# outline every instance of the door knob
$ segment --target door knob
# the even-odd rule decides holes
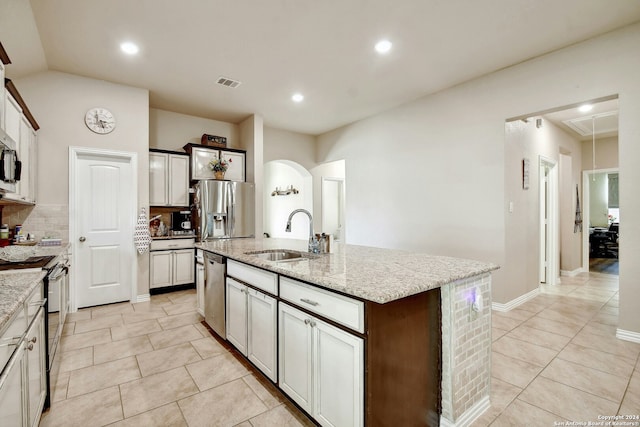
[[[79,239],[80,242],[85,242],[86,240],[87,239],[83,236],[82,235]]]

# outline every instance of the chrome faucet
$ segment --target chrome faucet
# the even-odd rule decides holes
[[[292,211],[288,219],[285,230],[287,232],[291,232],[291,222],[294,215],[300,212],[305,213],[309,218],[309,235],[308,252],[319,253],[319,247],[317,239],[315,237],[313,230],[313,221],[311,213],[304,209],[297,209]]]

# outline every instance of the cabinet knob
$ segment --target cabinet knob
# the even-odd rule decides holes
[[[304,322],[307,326],[308,325],[311,323],[310,319],[305,319]]]
[[[34,344],[33,343],[29,343],[26,347],[26,348],[28,351],[32,351],[34,347]]]
[[[29,341],[29,342],[34,343],[38,342],[37,341],[37,337],[35,336],[30,340]]]
[[[79,238],[80,243],[81,242],[85,242],[86,241],[86,237],[82,236]]]

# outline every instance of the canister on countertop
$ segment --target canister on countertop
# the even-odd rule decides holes
[[[9,228],[7,224],[2,224],[2,226],[0,226],[0,239],[8,239],[9,237]]]
[[[14,236],[17,236],[21,234],[22,226],[21,224],[17,224],[15,227],[14,232]]]

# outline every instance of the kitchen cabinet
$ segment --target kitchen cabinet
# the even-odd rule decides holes
[[[4,130],[13,140],[16,144],[17,159],[22,162],[21,176],[16,185],[15,193],[8,193],[3,197],[8,201],[12,201],[21,204],[35,204],[37,189],[37,139],[36,132],[39,127],[11,80],[6,80],[4,91]]]
[[[362,426],[364,413],[364,349],[363,339],[347,332],[287,304],[280,302],[279,307],[279,356],[279,383],[283,391],[323,426]]]
[[[191,180],[215,179],[214,173],[210,168],[208,163],[212,160],[222,158],[228,161],[229,165],[225,175],[225,180],[238,181],[244,182],[246,179],[246,151],[233,149],[221,149],[195,144],[188,144],[183,147],[190,154],[191,164]]]
[[[195,260],[194,239],[171,239],[167,240],[152,241],[150,251],[150,289],[194,283]]]
[[[277,378],[276,374],[277,310],[277,302],[275,298],[239,282],[228,276],[226,282],[226,331],[227,339],[245,356],[270,379],[275,382]]]
[[[189,157],[185,154],[150,150],[149,157],[150,182],[149,197],[151,206],[178,206],[180,207],[189,206]]]
[[[197,306],[197,310],[200,315],[205,316],[204,308],[205,276],[205,271],[203,253],[202,249],[197,249],[195,258],[196,262],[196,269],[195,273],[196,277],[196,286]]]
[[[17,144],[20,139],[20,129],[22,112],[22,108],[14,97],[10,94],[8,90],[5,90],[5,96],[4,100],[5,110],[4,114],[5,114],[4,128],[7,135],[11,137]]]
[[[5,113],[4,115],[5,107],[5,89],[4,84],[0,84],[0,129],[5,130]],[[5,64],[2,59],[4,54],[6,57],[6,51],[5,53],[0,43],[0,83],[4,83],[5,69]]]
[[[0,425],[33,427],[38,425],[43,407],[47,391],[46,374],[46,347],[44,335],[44,310],[43,285],[41,281],[40,284],[16,313],[5,330],[2,334],[3,351],[2,355],[11,354],[10,359],[0,365],[3,367],[0,379]]]
[[[22,169],[21,178],[16,187],[16,194],[9,197],[15,198],[23,202],[32,203],[36,203],[36,184],[37,158],[36,135],[31,125],[25,116],[21,116],[20,121],[20,129],[17,150],[18,158],[22,163]]]

